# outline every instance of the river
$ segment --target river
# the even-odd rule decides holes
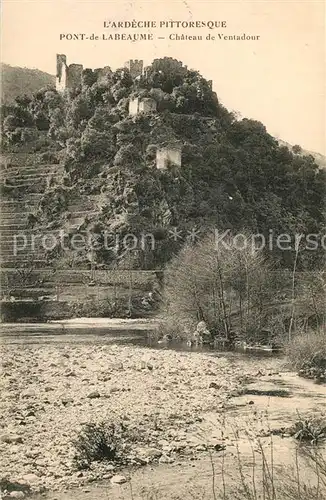
[[[5,386],[3,394],[4,408],[2,430],[16,433],[22,437],[22,443],[5,447],[4,473],[18,481],[34,474],[35,485],[47,489],[39,498],[50,500],[90,500],[96,499],[129,500],[196,499],[215,500],[223,482],[228,489],[239,481],[239,462],[249,483],[256,466],[257,488],[261,480],[261,445],[265,450],[276,474],[300,467],[300,477],[314,483],[315,477],[299,453],[294,439],[269,432],[290,426],[298,417],[326,412],[326,387],[301,379],[288,370],[284,357],[266,352],[241,353],[214,351],[205,346],[191,347],[183,343],[158,343],[151,333],[154,324],[149,321],[132,322],[123,320],[107,322],[85,320],[77,322],[43,324],[1,324],[2,332]],[[70,471],[70,437],[80,423],[91,418],[96,420],[110,408],[141,425],[142,429],[150,434],[150,447],[171,449],[169,464],[154,460],[144,467],[115,467],[111,474],[102,475],[103,469],[82,473]],[[110,479],[112,473],[125,475],[126,484],[112,485]],[[88,399],[87,392],[98,390],[101,396],[93,400]],[[33,405],[34,417],[26,417],[26,410]],[[160,422],[156,430],[150,425],[154,417]],[[63,395],[69,403],[60,406]],[[34,453],[39,459],[25,459]],[[213,449],[217,442],[221,451]],[[239,383],[244,391],[237,391]]]

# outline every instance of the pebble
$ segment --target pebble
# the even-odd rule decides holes
[[[65,406],[69,404],[69,403],[73,403],[74,399],[73,401],[73,398],[69,397],[63,397],[61,400],[62,404]]]
[[[32,389],[28,389],[26,390],[21,393],[21,397],[24,398],[32,398],[36,397],[36,391]]]
[[[9,498],[13,498],[18,499],[25,498],[25,496],[24,492],[20,491],[12,491]]]
[[[100,393],[98,391],[94,391],[90,393],[87,396],[87,398],[91,399],[100,398]]]
[[[158,458],[162,455],[162,451],[156,448],[139,448],[137,451],[137,455],[138,457],[143,459],[152,460],[156,458]]]
[[[39,476],[35,475],[37,474],[26,474],[22,476],[22,480],[27,484],[32,484],[39,481]]]
[[[19,444],[23,443],[23,438],[20,436],[15,434],[9,435],[11,434],[6,434],[1,436],[1,441],[8,444]]]
[[[35,459],[36,457],[40,455],[40,452],[38,451],[27,451],[25,454],[26,457],[29,458]]]
[[[164,464],[170,464],[174,462],[175,460],[174,458],[167,456],[169,455],[163,454],[159,459],[159,463]]]
[[[127,482],[127,480],[125,476],[121,475],[114,475],[111,479],[111,483],[114,484],[122,484],[126,482]]]

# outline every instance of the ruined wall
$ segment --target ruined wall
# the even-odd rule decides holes
[[[163,170],[167,169],[170,164],[177,166],[181,166],[182,162],[182,150],[181,146],[166,146],[158,149],[156,155],[156,164],[157,168]]]
[[[83,65],[77,64],[73,64],[67,65],[67,59],[65,54],[57,54],[56,73],[56,87],[57,91],[62,91],[68,88],[74,88],[80,85],[82,80]],[[127,61],[124,65],[129,71],[132,78],[136,78],[145,75],[150,66],[144,68],[143,61],[136,59]],[[156,103],[147,101],[144,99],[138,108],[138,112],[148,112],[156,110]],[[94,70],[98,78],[104,79],[113,72],[109,66],[105,66],[104,68],[99,68]],[[129,109],[129,114],[136,114],[135,109],[136,109],[134,104]],[[177,66],[182,67],[186,70],[187,66],[183,65],[181,61],[176,61]],[[208,83],[211,89],[213,83],[210,79]]]
[[[105,80],[112,72],[111,68],[108,66],[106,66],[102,68],[98,68],[94,70],[94,72],[99,80]]]
[[[129,103],[129,115],[134,116],[138,114],[139,99],[137,97],[136,99],[130,100]]]
[[[134,99],[129,101],[129,115],[133,116],[138,114],[139,113],[150,113],[156,111],[157,105],[156,101],[154,99],[148,98],[138,99],[140,98],[136,98]]]
[[[157,105],[156,101],[153,99],[149,98],[145,98],[140,100],[138,108],[139,112],[148,113],[150,113],[156,111]]]

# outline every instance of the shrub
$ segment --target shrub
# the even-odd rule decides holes
[[[58,155],[53,152],[49,151],[46,151],[40,155],[39,160],[41,163],[45,163],[48,162],[54,164],[58,164],[59,162],[59,160]]]
[[[126,314],[127,305],[127,300],[118,298],[113,301],[110,301],[106,299],[100,300],[91,299],[87,300],[73,302],[70,306],[71,315],[74,317],[98,317],[102,318],[109,317],[124,317]]]
[[[321,418],[319,419],[311,419],[307,418],[305,419],[301,419],[296,422],[291,430],[291,434],[297,439],[301,441],[306,441],[311,443],[315,445],[326,438],[326,420]]]
[[[321,382],[326,382],[326,330],[322,327],[317,331],[313,331],[298,335],[294,337],[287,347],[287,353],[292,366],[298,371],[299,375],[309,378],[312,378]]]
[[[119,441],[121,429],[116,425],[112,423],[101,422],[99,423],[91,423],[85,424],[75,440],[72,441],[75,451],[73,460],[75,465],[78,469],[85,469],[89,468],[92,462],[108,460],[111,461],[116,460],[118,456]]]

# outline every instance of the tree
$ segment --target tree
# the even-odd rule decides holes
[[[293,153],[296,154],[300,154],[302,153],[302,149],[301,146],[297,145],[294,145],[292,148]]]
[[[243,239],[248,245],[244,248],[242,243],[236,238],[231,235],[223,244],[217,244],[216,236],[209,234],[197,244],[185,246],[176,258],[168,265],[165,277],[164,297],[165,301],[165,316],[171,324],[174,320],[188,329],[193,329],[198,321],[205,321],[210,331],[220,336],[226,337],[230,342],[234,340],[235,332],[238,337],[251,338],[259,337],[261,330],[268,325],[270,301],[273,294],[268,265],[262,253],[252,246],[252,235],[243,232]]]
[[[85,87],[91,87],[97,80],[97,76],[95,72],[94,73],[92,69],[84,69],[82,75],[82,86]]]
[[[146,70],[146,80],[149,86],[157,88],[161,88],[164,92],[171,93],[174,87],[176,87],[182,83],[183,78],[187,72],[187,68],[182,65],[182,62],[170,57],[166,57],[161,59],[155,59],[151,65]]]

